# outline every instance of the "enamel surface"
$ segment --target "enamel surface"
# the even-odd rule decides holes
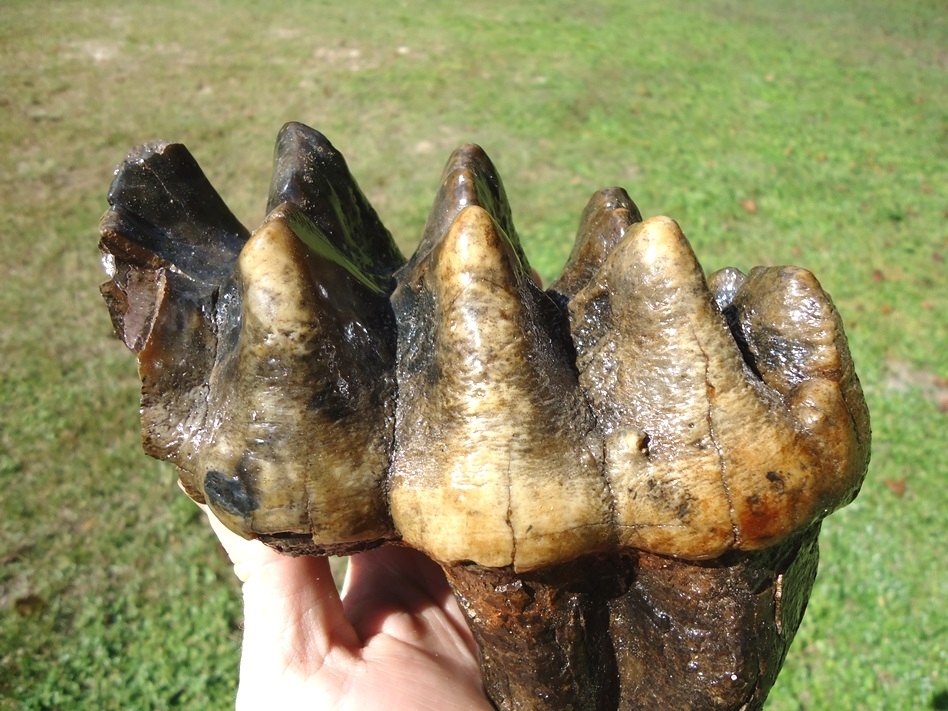
[[[611,502],[601,470],[601,444],[567,355],[566,343],[557,342],[541,318],[548,298],[535,286],[490,214],[479,206],[467,206],[459,214],[443,238],[400,285],[393,298],[398,313],[433,303],[433,313],[426,314],[425,328],[403,330],[399,346],[399,400],[396,433],[397,448],[390,485],[393,520],[406,542],[441,561],[471,560],[487,566],[527,569],[574,558],[586,552],[604,549],[608,540]]]
[[[240,335],[233,354],[212,377],[213,412],[220,414],[209,423],[210,434],[199,460],[205,497],[220,518],[239,531],[272,534],[293,533],[311,536],[314,543],[324,545],[389,535],[386,510],[381,484],[389,463],[394,382],[385,376],[393,355],[374,332],[374,311],[384,308],[384,301],[353,276],[344,265],[315,253],[295,234],[286,215],[275,213],[248,241],[237,260],[242,307]],[[298,230],[306,219],[295,214]]]

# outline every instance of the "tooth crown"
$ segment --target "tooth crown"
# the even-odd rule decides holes
[[[116,173],[99,243],[112,279],[101,287],[118,333],[140,359],[144,448],[150,455],[176,463],[188,494],[210,506],[231,529],[293,553],[346,553],[399,538],[447,565],[462,561],[523,571],[564,563],[587,553],[634,549],[695,560],[772,546],[853,499],[865,474],[869,451],[868,416],[837,312],[811,273],[790,267],[722,270],[706,279],[678,224],[665,216],[644,220],[624,190],[612,188],[595,193],[583,214],[573,252],[561,277],[544,293],[532,280],[500,179],[481,148],[466,145],[451,155],[419,249],[407,264],[328,139],[301,124],[287,124],[278,138],[267,221],[251,236],[242,229],[181,145],[154,144],[134,150]]]

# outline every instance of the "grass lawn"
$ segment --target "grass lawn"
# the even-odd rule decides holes
[[[139,446],[135,360],[115,338],[100,298],[96,227],[114,168],[131,146],[158,137],[186,143],[236,214],[251,228],[263,218],[273,139],[285,120],[300,120],[321,130],[341,149],[367,195],[407,252],[419,236],[444,162],[453,147],[472,140],[485,146],[505,180],[525,250],[547,282],[560,271],[587,196],[606,185],[624,185],[646,215],[667,214],[679,220],[706,269],[789,263],[814,270],[842,313],[873,418],[873,462],[860,498],[824,524],[822,566],[807,615],[767,709],[948,709],[948,326],[948,15],[942,0],[747,0],[665,0],[520,3],[218,2],[47,2],[7,0],[0,7],[0,637],[0,709],[226,708],[232,705],[240,631],[240,605],[229,565],[196,509],[175,487],[172,469],[144,457]]]

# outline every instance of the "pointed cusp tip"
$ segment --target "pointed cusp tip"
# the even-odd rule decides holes
[[[153,155],[162,155],[168,147],[176,144],[161,139],[144,143],[130,149],[124,160],[125,163],[140,163],[145,161]]]
[[[321,145],[332,146],[330,141],[323,133],[300,122],[295,121],[291,121],[284,124],[281,128],[277,136],[276,145],[279,153],[281,146],[296,145],[296,144]]]
[[[451,154],[445,166],[444,177],[453,173],[461,173],[472,170],[476,175],[481,175],[492,180],[497,180],[496,169],[485,150],[477,143],[467,143],[456,148]]]

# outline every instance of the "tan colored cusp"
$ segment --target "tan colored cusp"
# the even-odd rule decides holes
[[[315,244],[322,236],[297,210],[282,206],[251,237],[240,253],[237,270],[241,308],[240,329],[233,355],[222,362],[211,378],[211,415],[199,461],[205,498],[222,520],[242,535],[295,533],[308,535],[319,546],[391,536],[382,484],[389,462],[393,400],[392,354],[386,352],[383,340],[373,332],[373,310],[386,304],[348,271],[344,260],[323,244],[322,255],[301,239]]]
[[[570,559],[586,551],[604,549],[609,536],[609,493],[601,472],[601,445],[562,342],[556,342],[541,318],[547,297],[531,282],[488,211],[472,205],[459,214],[441,241],[402,283],[394,297],[396,301],[410,294],[418,309],[419,332],[407,334],[399,350],[413,362],[399,362],[399,398],[396,434],[397,449],[390,482],[391,516],[405,541],[441,561],[471,561],[487,566],[508,566],[523,570]]]
[[[733,331],[710,291],[695,256],[676,222],[659,216],[632,226],[601,268],[569,304],[581,382],[597,416],[606,442],[606,473],[615,496],[616,524],[620,545],[692,559],[716,557],[731,548],[750,550],[771,545],[827,514],[835,502],[847,499],[862,477],[865,457],[854,443],[853,419],[847,415],[841,390],[840,352],[845,348],[831,303],[811,277],[792,276],[811,303],[809,309],[777,309],[768,304],[775,298],[750,279],[738,290],[734,301],[754,317],[747,331]],[[762,378],[752,352],[742,353],[739,342],[759,342],[763,331],[778,334],[799,374],[792,390],[775,376]],[[766,301],[764,310],[752,308],[756,301]]]

